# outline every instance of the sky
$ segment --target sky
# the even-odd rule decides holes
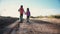
[[[29,8],[31,13],[31,16],[39,16],[43,15],[41,16],[53,15],[60,14],[60,0],[0,0],[0,15],[5,16],[6,16],[19,17],[19,13],[18,10],[21,4],[22,6],[23,4],[23,7],[26,13],[26,8]],[[24,17],[26,16],[25,14]]]

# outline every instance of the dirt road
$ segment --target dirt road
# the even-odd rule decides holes
[[[3,34],[60,34],[60,25],[58,24],[51,23],[46,21],[38,20],[30,20],[30,24],[26,22],[26,21],[25,19],[23,23],[22,24],[21,22],[19,26],[21,27],[16,27],[19,25],[17,25],[19,21],[17,20],[16,22],[6,27],[5,32],[4,30]]]

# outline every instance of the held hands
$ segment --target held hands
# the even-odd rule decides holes
[[[25,11],[24,10],[24,14],[27,15]]]

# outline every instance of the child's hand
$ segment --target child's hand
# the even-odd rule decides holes
[[[25,14],[26,16],[26,13]]]
[[[20,11],[19,8],[18,11]]]

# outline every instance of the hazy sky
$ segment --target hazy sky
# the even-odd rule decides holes
[[[25,12],[26,10],[26,8],[30,8],[30,11],[32,16],[36,16],[43,15],[43,16],[47,15],[51,15],[60,14],[60,0],[0,0],[0,15],[7,16],[19,17],[19,13],[18,10],[21,4],[22,5],[23,5]]]

